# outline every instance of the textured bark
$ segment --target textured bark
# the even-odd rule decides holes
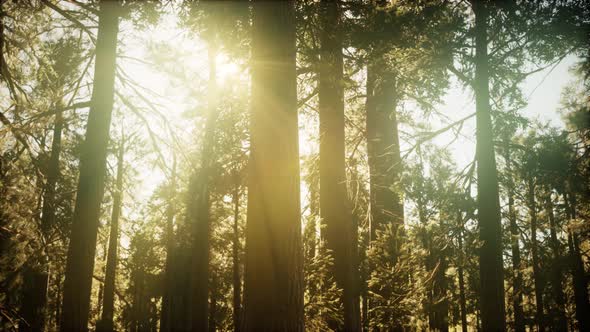
[[[61,152],[61,145],[63,122],[62,111],[55,113],[54,129],[53,132],[51,152],[46,175],[47,177],[44,191],[41,224],[41,230],[45,237],[49,237],[51,228],[55,223],[55,212],[56,186],[60,171],[59,166],[59,160]],[[57,107],[61,107],[58,103]]]
[[[122,142],[119,147],[117,164],[116,187],[114,193],[113,206],[110,226],[109,241],[104,286],[104,293],[101,320],[97,325],[97,331],[102,332],[112,332],[114,329],[113,320],[116,271],[118,256],[117,252],[118,248],[119,232],[119,219],[121,211],[122,202],[124,163],[124,143]]]
[[[164,271],[164,284],[160,322],[160,332],[167,332],[171,331],[172,319],[172,312],[171,300],[174,290],[175,279],[173,275],[173,259],[175,247],[174,226],[174,219],[176,211],[175,203],[176,189],[176,158],[174,155],[171,177],[169,187],[170,192],[169,193],[166,215],[166,230],[165,237],[166,257]]]
[[[568,243],[570,254],[571,273],[573,277],[574,295],[574,299],[576,307],[575,315],[578,322],[577,330],[581,331],[590,331],[590,303],[588,298],[587,283],[585,272],[584,265],[580,251],[579,240],[575,231],[570,230],[568,238]],[[577,218],[576,209],[576,203],[575,196],[571,195],[566,195],[564,198],[570,220]]]
[[[302,248],[300,214],[300,189],[295,54],[295,14],[294,1],[254,1],[253,6],[252,47],[252,88],[251,135],[248,194],[248,207],[246,239],[243,331],[304,331],[303,302]]]
[[[519,243],[520,235],[517,223],[517,218],[514,206],[514,184],[512,172],[512,163],[510,149],[509,138],[505,138],[505,148],[504,150],[508,176],[507,192],[508,196],[508,215],[511,240],[512,265],[513,271],[513,287],[512,302],[514,314],[514,328],[515,332],[525,332],[525,320],[523,308],[523,280],[521,264],[520,247]]]
[[[549,193],[545,200],[545,208],[549,219],[550,229],[550,244],[553,254],[553,262],[551,270],[551,279],[553,299],[555,307],[550,316],[552,320],[552,330],[557,331],[567,331],[567,321],[565,309],[565,296],[563,290],[563,282],[562,277],[563,273],[562,262],[562,257],[560,248],[561,244],[557,236],[557,226],[554,213],[554,208],[551,193]]]
[[[98,33],[96,47],[96,54],[92,103],[89,114],[85,140],[81,149],[79,182],[68,251],[64,286],[62,314],[60,328],[62,332],[71,331],[81,332],[88,330],[88,324],[90,304],[90,296],[101,201],[103,196],[106,159],[110,125],[113,106],[116,53],[118,26],[118,2],[112,1],[100,1]]]
[[[399,181],[402,166],[401,162],[396,109],[397,99],[394,76],[382,59],[376,59],[374,63],[367,65],[366,129],[368,161],[370,176],[370,209],[371,213],[369,239],[369,244],[376,239],[377,231],[384,229],[387,224],[392,224],[396,233],[403,226],[403,205],[400,194],[391,188],[396,187]],[[364,298],[363,304],[365,317],[363,321],[370,321],[371,300],[369,295]],[[396,236],[393,244],[396,248],[400,247]],[[373,267],[368,266],[367,277],[371,274]],[[398,331],[402,326],[397,326]]]
[[[391,223],[398,227],[403,224],[403,205],[400,193],[391,189],[398,184],[402,167],[400,152],[396,107],[397,103],[395,80],[393,75],[381,61],[377,61],[367,67],[367,73],[366,128],[367,132],[368,159],[370,174],[371,223],[370,228],[371,241],[375,240],[377,230],[382,230],[384,226]]]
[[[476,103],[476,136],[477,188],[477,207],[481,246],[479,256],[480,278],[481,286],[480,297],[482,330],[487,331],[505,331],[506,327],[505,316],[501,221],[498,186],[498,179],[495,156],[490,103],[488,43],[487,31],[488,27],[488,10],[486,1],[475,0],[472,1],[475,18],[475,42],[476,46],[475,63],[475,75],[474,88]]]
[[[545,331],[545,321],[543,309],[544,304],[543,293],[543,284],[541,272],[539,264],[537,232],[537,221],[538,223],[536,200],[535,190],[536,188],[535,181],[530,174],[527,183],[527,201],[530,217],[531,241],[532,266],[533,270],[533,277],[535,288],[535,299],[536,305],[535,318],[538,331]]]
[[[325,0],[320,3],[322,22],[320,41],[321,45],[319,75],[320,156],[320,214],[325,226],[325,235],[326,245],[333,255],[334,263],[332,274],[337,285],[342,291],[344,325],[340,326],[334,322],[330,322],[331,327],[336,330],[349,331],[360,331],[360,304],[357,290],[358,282],[358,275],[354,265],[356,258],[354,233],[351,207],[348,201],[345,167],[345,137],[343,70],[341,19],[339,0]]]

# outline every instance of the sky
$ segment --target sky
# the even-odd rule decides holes
[[[182,147],[185,154],[179,158],[181,162],[187,162],[191,151],[195,148],[186,142],[194,142],[195,122],[184,115],[206,101],[205,92],[194,91],[195,87],[205,87],[208,74],[206,45],[198,36],[178,26],[180,20],[172,13],[168,13],[158,26],[139,33],[129,24],[123,24],[121,28],[122,44],[119,48],[120,58],[118,64],[125,73],[143,87],[154,92],[155,106],[167,120],[167,125],[159,117],[147,117],[152,130],[161,133],[162,142],[154,142],[146,139],[148,145],[161,144],[160,149],[169,150],[171,132],[186,144]],[[558,111],[561,91],[573,78],[570,68],[578,60],[573,56],[569,56],[556,66],[531,75],[521,86],[525,96],[529,96],[529,104],[520,112],[527,117],[550,123],[554,126],[563,127],[563,122]],[[456,79],[452,79],[451,86],[437,109],[449,119],[444,120],[434,117],[430,126],[435,130],[443,127],[474,112],[475,106],[471,90],[461,86]],[[460,170],[473,160],[475,151],[475,119],[466,121],[457,139],[451,131],[438,136],[433,142],[440,146],[448,146]],[[155,161],[142,166],[143,170],[139,173],[144,175],[137,183],[138,191],[137,200],[147,200],[155,187],[166,180],[165,172]],[[228,57],[222,54],[217,58],[218,80],[222,85],[225,80],[245,73],[243,65],[232,63]],[[149,56],[149,48],[160,47],[161,58],[167,62],[166,73],[162,73],[162,68],[153,68],[149,62],[155,60]],[[307,139],[309,128],[303,128],[300,141],[301,154],[305,155],[318,150]],[[184,78],[188,77],[192,86],[179,85],[179,79],[170,79],[170,73]],[[148,105],[143,105],[138,98],[134,98],[142,108],[149,109]],[[170,155],[164,152],[164,158],[170,166]],[[407,149],[409,144],[402,144],[402,150]]]
[[[579,60],[576,56],[571,55],[566,57],[557,65],[534,74],[527,78],[521,86],[524,96],[528,96],[528,104],[519,112],[526,117],[544,123],[550,123],[553,127],[564,128],[564,123],[559,111],[562,90],[575,79],[571,69]],[[454,78],[451,86],[440,107],[441,112],[450,118],[448,124],[475,112],[475,102],[471,91],[462,87]],[[449,147],[459,167],[463,167],[473,160],[475,151],[475,119],[473,118],[466,122],[462,130],[462,135],[455,141]],[[445,146],[455,137],[450,132],[439,137],[436,142],[440,146]],[[438,124],[432,123],[433,129],[444,127],[446,124]]]

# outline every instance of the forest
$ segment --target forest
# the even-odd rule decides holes
[[[0,331],[38,332],[329,331],[590,331],[590,0],[0,0]]]

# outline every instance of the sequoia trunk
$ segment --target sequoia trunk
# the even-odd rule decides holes
[[[100,1],[98,32],[96,43],[96,54],[92,103],[88,117],[85,140],[81,149],[79,181],[68,250],[64,287],[62,313],[60,328],[62,332],[74,331],[83,332],[88,330],[88,324],[90,304],[90,296],[101,201],[103,197],[106,159],[112,110],[113,108],[116,52],[118,29],[118,9],[119,5],[117,1]]]
[[[301,224],[300,219],[300,189],[295,51],[295,1],[254,1],[253,5],[252,48],[252,95],[250,131],[250,151],[246,240],[243,331],[304,331]]]

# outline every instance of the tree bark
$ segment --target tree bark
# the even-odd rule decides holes
[[[539,264],[537,232],[537,221],[538,223],[535,190],[536,188],[535,181],[530,174],[527,183],[528,206],[531,220],[530,219],[531,235],[531,250],[532,258],[533,276],[535,288],[536,314],[535,312],[536,324],[540,332],[545,330],[545,321],[543,309],[544,305],[543,300],[543,282]]]
[[[321,45],[319,75],[320,156],[320,214],[325,226],[325,236],[327,248],[331,250],[334,259],[333,274],[337,285],[342,291],[344,326],[339,326],[334,322],[329,322],[333,329],[345,331],[360,331],[360,306],[357,289],[358,275],[354,265],[356,258],[355,243],[351,206],[348,200],[345,164],[345,136],[342,38],[340,5],[338,0],[324,0],[320,3],[322,22],[320,41]]]
[[[246,240],[243,331],[304,331],[303,302],[302,248],[300,214],[300,189],[295,52],[295,12],[294,1],[254,1],[253,6],[252,49],[252,105],[250,137],[251,147],[249,168],[248,205]]]
[[[402,166],[400,152],[396,107],[397,101],[395,78],[382,59],[378,59],[367,66],[366,128],[368,161],[370,176],[370,209],[371,215],[369,237],[369,244],[376,239],[377,231],[384,229],[387,224],[393,224],[394,231],[398,233],[404,222],[403,203],[399,192],[391,189],[398,185]],[[370,321],[371,297],[368,293],[363,302],[363,310],[366,315],[365,321]],[[393,244],[394,248],[399,248],[398,238],[396,237]],[[367,273],[369,278],[374,268],[369,265]]]
[[[460,305],[460,309],[461,321],[462,332],[467,332],[467,323],[466,300],[465,288],[464,273],[464,266],[465,262],[464,260],[465,254],[463,250],[463,234],[464,228],[461,216],[461,213],[459,213],[458,218],[460,230],[458,236],[458,243],[460,259],[460,263],[458,265],[458,276]]]
[[[552,318],[552,329],[556,331],[567,331],[567,320],[565,310],[565,296],[563,290],[563,283],[562,276],[563,272],[561,251],[560,248],[561,244],[557,236],[557,226],[555,218],[554,209],[551,193],[549,192],[546,198],[545,205],[550,225],[550,238],[551,248],[553,252],[553,262],[551,270],[551,279],[554,302],[555,302],[555,312],[550,315]]]
[[[431,328],[433,331],[448,332],[449,328],[448,314],[449,308],[447,293],[448,282],[446,276],[446,272],[448,265],[445,251],[447,251],[445,247],[441,248],[439,242],[435,247],[431,242],[431,246],[433,253],[435,264],[434,270],[432,297],[433,301],[432,306],[433,320],[431,323]],[[432,241],[433,234],[430,234],[431,240]],[[441,227],[442,225],[442,219],[441,221]]]
[[[575,315],[578,322],[577,330],[586,331],[590,330],[590,303],[588,298],[587,283],[584,266],[579,246],[579,241],[575,230],[569,230],[568,243],[570,254],[571,273],[573,277],[574,295],[574,299],[576,307]],[[575,197],[572,193],[568,195],[564,195],[564,199],[570,220],[574,220],[576,217],[576,202]]]
[[[81,150],[80,163],[80,173],[67,258],[64,287],[62,317],[60,327],[62,332],[74,331],[79,332],[87,331],[90,305],[90,296],[101,201],[103,196],[106,159],[110,125],[113,106],[117,38],[118,30],[118,1],[101,1],[100,3],[93,92],[86,132],[86,137]]]
[[[480,295],[482,330],[487,331],[506,331],[505,315],[503,265],[501,231],[501,219],[498,186],[498,180],[495,156],[490,103],[488,41],[487,33],[488,25],[488,13],[487,2],[480,0],[472,0],[473,10],[475,17],[475,42],[476,46],[475,63],[475,75],[474,88],[476,103],[476,136],[477,188],[477,206],[481,245],[479,257],[481,290]]]
[[[515,332],[525,332],[525,318],[522,304],[523,302],[523,279],[521,265],[520,245],[519,244],[520,235],[517,223],[517,218],[514,206],[514,183],[512,171],[512,161],[510,151],[510,143],[508,138],[505,138],[505,157],[508,176],[508,182],[507,186],[508,196],[508,215],[511,239],[512,266],[513,268],[513,287],[512,302],[514,314],[514,326]]]
[[[119,237],[119,220],[122,204],[124,161],[124,153],[125,145],[123,137],[118,152],[117,164],[116,187],[114,193],[113,205],[110,228],[106,270],[105,274],[103,303],[101,319],[97,326],[97,331],[102,332],[110,332],[114,331],[114,325],[113,321],[116,272],[118,258],[117,254]]]
[[[377,230],[382,230],[385,225],[392,223],[396,228],[402,226],[404,221],[403,208],[400,192],[391,189],[399,183],[402,165],[401,161],[396,107],[397,103],[396,88],[394,75],[389,71],[383,61],[377,61],[367,67],[366,131],[367,137],[368,160],[370,175],[370,193],[371,215],[370,233],[371,241],[375,241]]]

